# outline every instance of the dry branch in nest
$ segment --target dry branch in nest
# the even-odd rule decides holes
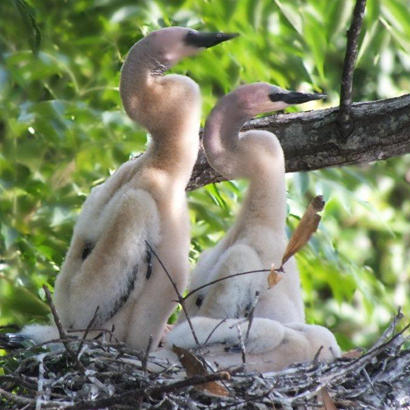
[[[294,406],[319,407],[325,401],[328,409],[333,405],[340,409],[397,409],[410,407],[410,355],[408,327],[397,333],[397,316],[384,334],[368,352],[363,354],[351,354],[328,364],[314,361],[302,364],[295,364],[281,371],[263,374],[255,373],[244,373],[237,369],[213,373],[203,366],[197,374],[194,370],[184,377],[180,365],[167,363],[158,359],[148,358],[148,367],[144,363],[144,354],[140,354],[122,344],[113,344],[103,338],[93,340],[65,339],[72,351],[76,351],[81,342],[82,347],[78,357],[81,366],[72,361],[71,355],[62,342],[50,350],[47,344],[13,351],[0,358],[0,364],[5,372],[0,378],[0,408],[5,409],[91,409],[99,408],[122,409],[151,408],[169,409],[176,408],[216,409],[223,408],[237,408],[256,409],[277,407],[290,408]],[[217,380],[223,394],[195,386],[205,386]],[[163,370],[154,372],[150,370],[152,364]]]

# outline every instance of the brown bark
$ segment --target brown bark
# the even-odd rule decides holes
[[[342,136],[337,123],[338,107],[314,111],[286,114],[279,114],[251,120],[243,126],[243,130],[256,129],[261,129],[273,132],[280,139],[286,158],[286,172],[306,171],[324,168],[332,166],[339,166],[374,161],[410,153],[410,93],[399,97],[377,101],[356,103],[352,105],[353,130],[347,139]],[[210,183],[221,181],[225,179],[219,175],[209,166],[202,148],[186,190],[193,190]]]

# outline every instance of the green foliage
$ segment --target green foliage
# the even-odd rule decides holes
[[[147,133],[128,120],[122,109],[118,91],[119,71],[125,55],[133,43],[152,29],[170,25],[180,25],[207,30],[239,32],[241,37],[179,64],[173,71],[189,75],[201,85],[204,101],[204,118],[219,96],[246,82],[267,81],[289,88],[312,88],[329,94],[329,106],[337,103],[347,30],[354,1],[334,0],[238,0],[111,1],[105,0],[65,2],[22,0],[3,0],[0,5],[0,231],[0,324],[45,320],[48,310],[42,299],[41,285],[47,283],[52,286],[70,241],[73,225],[89,190],[132,155],[144,150]],[[289,175],[289,228],[294,228],[308,201],[314,194],[323,193],[327,203],[319,231],[308,247],[298,255],[309,322],[323,323],[336,332],[343,347],[370,342],[400,304],[409,315],[410,236],[409,156],[368,165]],[[355,100],[369,100],[397,95],[410,88],[410,9],[400,0],[368,0],[355,79]],[[246,184],[239,181],[206,187],[190,194],[191,219],[193,228],[192,261],[205,249],[213,245],[231,224],[241,201]]]

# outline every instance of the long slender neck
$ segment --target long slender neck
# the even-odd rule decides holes
[[[242,223],[248,223],[252,220],[260,223],[264,225],[273,227],[276,231],[285,232],[286,224],[286,188],[284,164],[283,157],[273,157],[268,166],[260,167],[250,179],[249,187],[243,202],[238,220],[242,221]]]
[[[286,215],[286,194],[284,161],[283,152],[279,143],[274,135],[266,131],[249,131],[240,135],[239,131],[243,124],[253,116],[236,108],[234,103],[225,97],[225,101],[215,107],[208,120],[205,128],[204,139],[205,150],[211,166],[227,178],[247,178],[250,182],[249,187],[238,218],[236,229],[241,230],[243,225],[253,223],[262,223],[284,232]]]
[[[236,104],[231,95],[228,95],[222,98],[209,115],[205,125],[203,143],[208,160],[211,166],[225,177],[230,179],[234,178],[243,177],[241,174],[241,165],[238,152],[239,142],[239,132],[243,124],[251,117],[240,111],[233,108]]]
[[[127,58],[122,67],[120,85],[120,93],[125,110],[130,118],[138,122],[141,121],[138,114],[140,102],[143,97],[149,90],[155,80],[154,76],[159,68],[167,69],[159,63],[155,63],[155,59],[151,58],[142,40],[134,45],[131,49]]]
[[[160,63],[158,59],[150,55],[150,51],[146,44],[137,43],[131,50],[123,67],[121,76],[120,91],[124,107],[130,118],[144,126],[150,133],[152,140],[150,146],[145,155],[152,166],[159,168],[188,180],[197,156],[199,140],[199,128],[201,101],[197,85],[187,77],[174,75],[162,76],[163,72],[168,68]]]

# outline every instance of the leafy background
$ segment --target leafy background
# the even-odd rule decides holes
[[[324,90],[329,96],[328,102],[312,104],[309,108],[337,105],[345,46],[345,37],[354,4],[352,0],[176,0],[172,1],[88,0],[64,1],[2,0],[0,7],[0,325],[47,320],[48,310],[41,287],[45,283],[52,287],[70,240],[74,223],[91,188],[100,183],[131,155],[143,151],[146,143],[146,132],[131,122],[123,111],[118,91],[120,67],[131,45],[151,30],[170,25],[180,25],[211,31],[240,32],[240,38],[205,52],[176,66],[173,71],[187,74],[201,85],[204,100],[203,120],[218,98],[242,83],[264,81],[295,89]],[[324,324],[334,331],[343,348],[372,343],[400,305],[409,317],[410,245],[410,155],[405,156],[375,163],[288,175],[288,227],[294,229],[311,196],[322,193],[327,201],[319,231],[298,258],[304,290],[308,322]],[[410,5],[408,0],[368,0],[355,79],[355,101],[362,101],[397,96],[410,90]],[[236,181],[206,187],[189,194],[192,229],[191,259],[193,264],[201,251],[213,245],[231,224],[241,202],[246,182]]]

